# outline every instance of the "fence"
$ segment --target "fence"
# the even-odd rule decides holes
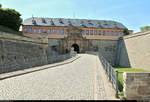
[[[115,90],[115,95],[118,99],[118,71],[115,71],[108,61],[99,53],[99,58],[102,63],[102,64],[104,68],[104,70],[105,70],[110,82],[111,82],[113,87]]]
[[[56,56],[48,56],[50,57],[44,56],[35,57],[27,58],[23,58],[9,59],[5,59],[5,60],[4,62],[0,64],[0,74],[14,71],[26,69],[32,67],[40,66],[53,63],[59,62],[70,58],[76,56],[76,53],[70,54],[69,52],[68,54]]]

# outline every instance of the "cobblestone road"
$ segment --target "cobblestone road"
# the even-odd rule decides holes
[[[0,100],[25,100],[23,99],[30,100],[57,100],[57,99],[61,100],[68,100],[66,99],[73,100],[77,99],[82,100],[89,100],[97,99],[106,100],[107,98],[104,87],[103,82],[101,79],[101,72],[97,65],[97,57],[93,55],[81,54],[80,55],[81,57],[77,60],[69,64],[67,64],[60,66],[31,73],[15,77],[14,77],[0,81]]]

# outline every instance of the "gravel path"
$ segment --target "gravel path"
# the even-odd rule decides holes
[[[84,54],[80,54],[81,58],[80,58],[72,63],[60,66],[31,73],[15,77],[14,77],[0,81],[0,100],[25,100],[23,99],[30,100],[77,100],[75,99],[82,100],[88,100],[99,99],[103,100],[107,99],[104,87],[104,83],[101,79],[101,72],[97,65],[97,60],[96,56],[92,55]]]

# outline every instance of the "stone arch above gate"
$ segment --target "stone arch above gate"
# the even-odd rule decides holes
[[[88,50],[88,40],[82,36],[82,32],[81,34],[82,30],[79,28],[73,27],[69,27],[69,35],[63,39],[62,40],[61,45],[61,49],[62,51],[60,52],[65,53],[65,49],[68,49],[70,51],[73,44],[77,44],[79,46],[80,50],[80,52],[84,52]]]

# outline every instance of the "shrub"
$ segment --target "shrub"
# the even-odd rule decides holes
[[[140,28],[142,32],[146,31],[150,31],[150,26],[144,26]]]
[[[129,35],[129,30],[128,29],[124,29],[123,31],[124,35]]]
[[[17,11],[13,10],[15,9],[5,8],[0,8],[0,25],[2,25],[12,29],[16,31],[19,31],[19,28],[22,22],[22,19],[20,18],[21,14]]]

